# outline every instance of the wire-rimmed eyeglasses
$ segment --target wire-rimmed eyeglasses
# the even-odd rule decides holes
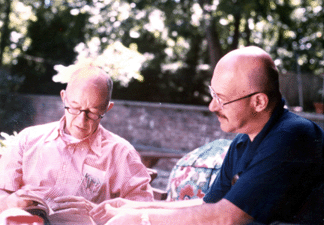
[[[211,86],[208,86],[209,88],[210,93],[212,98],[216,100],[217,104],[221,107],[222,110],[225,104],[226,105],[243,99],[248,98],[256,94],[261,93],[259,92],[254,92],[250,94],[237,99],[233,100],[223,103],[221,99],[218,96]]]
[[[88,110],[81,110],[65,106],[64,107],[69,113],[73,115],[78,115],[82,113],[80,112],[85,112],[85,113],[87,117],[88,118],[92,120],[97,120],[103,118],[104,114],[100,115],[94,113]]]

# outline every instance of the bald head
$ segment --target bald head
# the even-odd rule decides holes
[[[67,94],[69,94],[73,90],[78,89],[82,90],[92,88],[90,87],[97,89],[98,92],[106,97],[106,102],[108,103],[111,99],[112,91],[113,87],[113,83],[110,77],[105,71],[98,67],[96,66],[88,65],[86,66],[81,68],[75,71],[72,75],[66,89]]]
[[[270,100],[277,101],[281,98],[279,90],[278,71],[270,55],[260,48],[255,46],[251,46],[231,51],[225,55],[218,63],[215,69],[214,74],[217,78],[223,80],[227,85],[231,86],[236,93],[231,93],[234,94],[242,95],[254,92],[262,92],[268,95]]]

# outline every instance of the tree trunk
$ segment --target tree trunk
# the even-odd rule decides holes
[[[211,73],[213,73],[213,71],[217,63],[223,55],[223,50],[222,50],[216,25],[211,13],[210,12],[205,6],[211,6],[212,4],[212,0],[198,0],[198,2],[203,11],[204,17],[204,23],[206,35],[206,37],[208,45],[209,61]]]
[[[213,71],[217,63],[221,58],[223,55],[223,50],[222,50],[220,42],[218,33],[213,19],[209,20],[206,27],[206,37],[208,45],[209,56],[210,62],[211,72]]]
[[[239,38],[240,34],[239,28],[241,19],[241,14],[237,14],[235,15],[234,16],[234,30],[233,41],[231,46],[231,50],[237,49],[238,47]]]
[[[251,44],[250,37],[251,39],[251,31],[249,27],[248,18],[246,20],[245,29],[244,27],[246,36],[245,38],[246,40],[246,46],[250,46]]]
[[[3,63],[3,56],[5,47],[8,45],[10,32],[9,29],[9,18],[11,10],[11,0],[6,0],[5,5],[6,5],[5,16],[4,23],[3,23],[1,39],[0,46],[0,67]]]

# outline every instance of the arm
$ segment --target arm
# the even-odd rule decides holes
[[[152,209],[125,211],[117,215],[110,220],[106,225],[125,224],[129,223],[136,224],[141,224],[141,216],[147,213],[149,220],[152,225],[160,225],[175,224],[179,225],[196,224],[220,224],[224,225],[229,224],[246,224],[254,220],[253,218],[230,202],[225,199],[221,199],[218,203],[208,204],[204,204],[197,206],[173,209],[160,209],[158,210]]]
[[[120,213],[127,212],[132,212],[132,209],[176,209],[188,207],[193,206],[202,205],[203,203],[202,199],[198,199],[182,201],[170,202],[165,202],[161,201],[157,202],[140,202],[128,200],[120,198],[116,198],[118,199],[108,200],[100,204],[91,211],[90,210],[90,214],[98,224],[105,223],[110,219],[116,215]]]
[[[22,194],[26,194],[28,193],[23,190],[19,190],[16,192],[7,191],[3,189],[0,189],[0,203],[1,201],[0,208],[0,213],[10,208],[19,208],[23,209],[34,204],[34,202],[33,201],[24,199],[19,196]]]
[[[134,148],[128,150],[127,155],[119,158],[120,166],[123,166],[123,170],[118,170],[117,172],[118,180],[123,181],[119,184],[121,192],[119,197],[131,200],[140,201],[153,201],[153,192],[150,183],[151,178],[148,173],[147,169],[143,164],[139,155]],[[124,159],[123,164],[125,165],[122,165],[121,160]],[[117,178],[114,183],[116,185]],[[124,178],[127,177],[127,179]],[[117,187],[118,189],[118,184]]]
[[[0,206],[0,213],[6,210],[7,208],[8,210],[6,202],[7,198],[10,194],[9,193],[2,189],[0,189],[0,201],[2,204]]]

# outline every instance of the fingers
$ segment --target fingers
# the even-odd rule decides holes
[[[58,203],[67,202],[80,202],[86,200],[82,197],[78,196],[60,196],[62,197],[57,197],[53,200]]]
[[[57,214],[72,215],[88,215],[89,212],[85,209],[75,208],[65,208],[67,209],[52,210]]]
[[[96,207],[92,209],[89,213],[90,216],[95,217],[100,217],[102,213],[103,215],[105,212],[105,203],[102,203],[100,204]]]
[[[74,214],[86,214],[88,215],[95,205],[96,204],[94,204],[87,200],[82,197],[74,196],[65,196],[61,197],[58,197],[54,199],[54,201],[56,204],[56,205],[52,207],[54,211],[67,211]]]

